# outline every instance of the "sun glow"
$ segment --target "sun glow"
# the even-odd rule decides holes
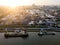
[[[18,6],[30,5],[33,3],[33,0],[0,0],[0,5],[13,7]]]

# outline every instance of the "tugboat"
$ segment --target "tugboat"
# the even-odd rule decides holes
[[[39,36],[48,35],[55,35],[55,33],[53,32],[49,32],[41,30],[38,34]]]
[[[18,30],[13,31],[15,32],[8,32],[6,31],[7,32],[3,35],[7,38],[10,37],[28,37],[28,32],[27,34],[26,30],[20,30],[22,31]]]

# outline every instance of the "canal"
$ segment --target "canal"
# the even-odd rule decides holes
[[[60,45],[60,33],[58,32],[56,32],[56,35],[50,35],[38,36],[38,32],[29,32],[28,31],[29,37],[25,38],[19,37],[7,38],[4,37],[4,33],[0,33],[0,45]]]

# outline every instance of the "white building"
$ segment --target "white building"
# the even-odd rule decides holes
[[[31,21],[27,24],[30,25],[34,24],[34,21]]]

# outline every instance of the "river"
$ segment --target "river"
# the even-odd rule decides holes
[[[28,32],[29,36],[30,37],[24,38],[20,37],[12,38],[6,38],[4,37],[4,33],[0,33],[0,45],[60,45],[60,33],[58,32],[56,32],[56,35],[50,35],[38,36],[38,32]]]

